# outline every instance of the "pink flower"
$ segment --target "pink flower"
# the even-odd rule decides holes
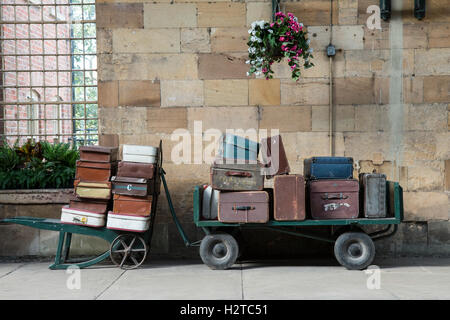
[[[280,36],[279,41],[285,41],[285,37],[281,37]]]
[[[295,51],[297,49],[297,45],[296,45],[290,49],[293,51]]]
[[[271,22],[270,27],[273,27],[274,25],[274,23],[272,23]]]
[[[267,73],[267,68],[262,68],[262,72],[265,73]]]

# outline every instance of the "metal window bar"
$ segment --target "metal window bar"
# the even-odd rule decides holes
[[[0,80],[0,140],[11,142],[15,139],[26,138],[52,140],[56,139],[60,141],[65,138],[71,142],[96,143],[98,139],[96,50],[85,51],[91,40],[92,48],[96,48],[95,7],[95,0],[79,0],[75,3],[70,0],[66,3],[57,3],[58,0],[40,0],[47,3],[37,3],[26,0],[15,0],[11,3],[7,0],[0,0],[0,39],[1,43],[0,60],[2,76]],[[41,99],[37,101],[33,100],[33,91],[39,92]],[[38,123],[37,130],[26,129],[34,126],[29,123]],[[36,53],[35,44],[41,42],[40,51]],[[41,81],[36,81],[34,77],[41,77]],[[76,27],[79,34],[73,33]],[[50,50],[50,41],[54,48]],[[38,118],[34,117],[36,113],[36,107]],[[59,59],[66,57],[66,61]],[[10,32],[5,32],[8,27]],[[69,73],[68,79],[60,80],[66,78]],[[12,49],[10,43],[14,44]]]

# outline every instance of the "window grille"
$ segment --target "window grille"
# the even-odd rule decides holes
[[[1,0],[0,19],[0,60],[1,66],[0,89],[0,143],[24,143],[27,139],[68,142],[79,145],[96,144],[98,140],[97,69],[95,0]]]

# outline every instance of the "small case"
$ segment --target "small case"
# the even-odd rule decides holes
[[[101,227],[105,226],[105,214],[103,213],[88,211],[87,210],[73,209],[69,208],[69,206],[64,206],[62,209],[61,222],[65,224],[71,224],[87,226],[92,227]]]
[[[107,221],[107,228],[110,229],[127,231],[138,232],[143,232],[149,229],[150,223],[150,217],[135,216],[133,215],[115,214],[109,211]]]
[[[104,162],[81,161],[79,159],[76,164],[76,175],[75,179],[88,182],[108,182],[111,176],[116,174],[117,166],[117,162],[108,163]]]
[[[117,147],[90,146],[89,146],[79,146],[80,156],[80,161],[106,162],[113,162],[117,160],[118,151]]]
[[[148,163],[152,164],[156,163],[157,160],[158,148],[150,146],[130,145],[123,145],[123,155],[122,160],[126,162]]]
[[[156,164],[141,163],[121,161],[118,165],[117,176],[120,177],[143,178],[147,179],[151,179],[155,176]]]
[[[74,182],[75,193],[78,197],[82,198],[95,199],[111,199],[111,182],[103,182],[99,183],[93,182],[87,182],[76,180]]]
[[[135,178],[114,176],[111,177],[112,187],[112,193],[115,194],[146,197],[145,196],[153,194],[153,189],[154,179],[149,180],[144,178]]]
[[[113,213],[116,214],[122,214],[142,216],[149,216],[151,213],[153,196],[142,197],[138,197],[114,194]]]

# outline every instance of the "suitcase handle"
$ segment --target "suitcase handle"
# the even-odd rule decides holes
[[[325,195],[321,197],[323,200],[340,199],[347,199],[348,197],[349,196],[344,196],[343,193],[335,194],[331,194],[325,193]]]
[[[232,171],[229,171],[225,172],[226,177],[227,176],[244,177],[252,177],[252,174],[249,172]]]
[[[231,209],[233,210],[246,211],[251,210],[255,210],[255,207],[249,206],[236,206]]]

